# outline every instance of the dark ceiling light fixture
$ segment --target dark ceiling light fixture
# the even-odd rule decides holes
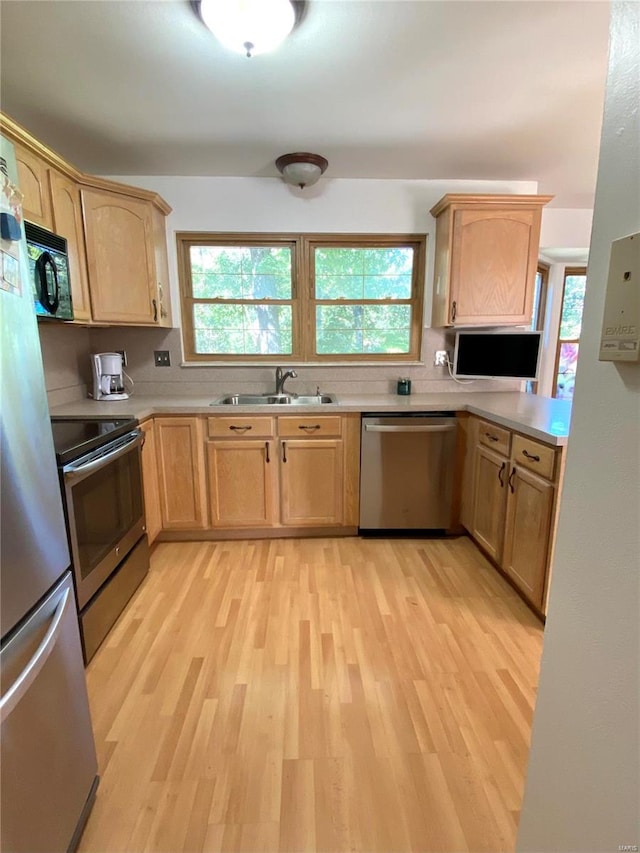
[[[306,0],[191,0],[191,4],[205,25],[225,47],[249,57],[275,50],[301,21],[306,13]]]
[[[302,188],[315,184],[328,167],[328,160],[320,155],[304,152],[297,152],[280,156],[276,161],[276,165],[286,183]]]

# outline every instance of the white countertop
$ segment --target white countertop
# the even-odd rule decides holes
[[[76,401],[51,408],[52,417],[75,417],[79,418],[132,416],[141,421],[154,414],[248,414],[268,410],[277,415],[317,412],[400,412],[467,411],[556,446],[566,445],[569,433],[571,412],[571,402],[515,392],[450,392],[437,394],[413,394],[409,396],[385,395],[338,395],[335,404],[295,406],[254,405],[246,406],[211,405],[211,397],[147,397],[134,395],[129,400],[114,402],[97,402],[90,399]]]

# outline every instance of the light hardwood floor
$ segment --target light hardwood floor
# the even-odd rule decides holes
[[[102,782],[80,849],[82,853],[126,851],[438,851],[513,851],[522,795],[542,641],[542,626],[467,538],[444,540],[345,539],[164,543],[156,546],[150,575],[87,670]]]

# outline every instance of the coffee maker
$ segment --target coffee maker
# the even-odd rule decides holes
[[[123,359],[121,353],[99,353],[91,355],[93,378],[93,399],[98,400],[125,400],[129,398],[129,394],[125,392],[124,381]]]

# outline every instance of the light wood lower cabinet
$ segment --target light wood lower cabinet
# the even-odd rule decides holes
[[[514,465],[510,471],[503,555],[501,562],[502,568],[536,607],[542,606],[551,532],[551,521],[555,489],[552,483],[518,465]]]
[[[147,439],[143,451],[143,472],[149,539],[153,541],[161,525],[160,538],[197,538],[198,532],[206,531],[224,537],[239,534],[248,536],[283,535],[323,528],[352,534],[357,528],[359,512],[359,458],[360,418],[358,414],[308,416],[226,415],[204,417],[157,417],[142,424]]]
[[[155,436],[155,422],[151,419],[141,424],[141,428],[144,434],[144,441],[141,454],[142,460],[142,470],[146,528],[149,544],[153,543],[162,528],[162,517],[159,486],[157,450]]]
[[[155,435],[156,439],[162,524],[163,530],[200,530],[208,527],[207,497],[205,482],[205,461],[204,454],[203,421],[197,417],[160,417],[155,419]]]
[[[475,458],[475,497],[472,518],[472,535],[491,557],[499,563],[501,557],[504,531],[504,524],[507,494],[505,488],[507,460],[499,454],[490,450],[482,445],[478,445]]]
[[[275,443],[272,439],[263,440],[246,438],[237,440],[220,440],[207,442],[207,461],[208,489],[212,527],[261,527],[274,525],[277,519],[275,494],[277,467]]]
[[[467,447],[467,457],[473,460],[473,478],[469,475],[466,482],[472,487],[471,509],[462,519],[464,525],[476,541],[537,610],[545,612],[545,602],[561,482],[562,450],[542,443],[480,419],[475,419],[477,423],[468,433],[469,442],[475,441],[475,445]]]
[[[340,526],[343,522],[344,446],[342,439],[304,439],[281,440],[280,467],[281,523],[286,526],[304,527],[313,526]]]

